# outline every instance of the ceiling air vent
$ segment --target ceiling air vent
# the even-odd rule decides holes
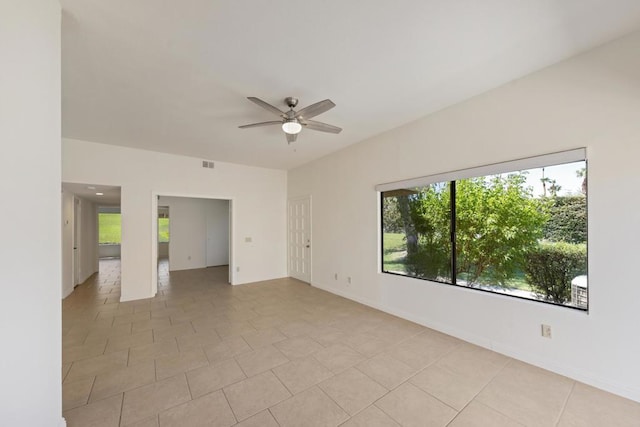
[[[203,160],[202,163],[202,167],[204,168],[208,168],[213,169],[214,167],[214,163],[213,161],[209,161]]]

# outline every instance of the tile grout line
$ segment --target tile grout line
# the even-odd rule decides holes
[[[514,420],[509,416],[496,409],[481,402],[475,399],[481,394],[483,390],[487,388],[492,382],[511,362],[511,357],[506,362],[487,382],[464,406],[463,408],[459,410],[455,417],[446,425],[448,425],[454,421],[472,402],[485,406],[499,413],[509,419],[515,422],[519,421]],[[431,395],[432,394],[425,390],[424,391]],[[418,388],[422,390],[419,386]]]
[[[494,381],[497,376],[509,366],[513,363],[515,359],[509,357],[507,362],[485,386],[476,395],[472,400],[473,401],[490,409],[517,423],[522,424],[518,421],[513,419],[510,415],[506,414],[500,410],[490,405],[480,401],[476,401],[477,396]]]
[[[558,415],[556,420],[555,421],[554,425],[557,426],[562,418],[563,415],[565,411],[569,400],[575,389],[577,382],[574,380],[572,380],[572,386],[563,403],[562,408]]]
[[[214,393],[217,391],[220,391],[222,395],[225,399],[230,410],[236,422],[236,424],[240,422],[237,417],[237,416],[233,410],[233,409],[229,401],[227,396],[222,387],[218,390],[213,391],[207,394]]]
[[[435,396],[410,382],[411,379],[439,361],[462,345],[461,342],[443,354],[440,358],[436,359],[422,368],[417,370],[415,373],[392,389],[389,389],[364,372],[354,366],[355,370],[356,369],[368,378],[380,385],[389,391],[377,399],[368,406],[357,413],[362,412],[370,406],[375,405],[380,410],[396,422],[400,422],[386,412],[381,408],[375,404],[391,393],[396,390],[404,384],[408,383],[425,393],[456,412],[456,417],[461,412],[441,400]],[[425,331],[421,331],[391,346],[392,347],[396,347],[409,340],[423,333]],[[389,347],[387,350],[366,360],[370,360],[381,354],[386,354],[396,361],[397,359],[388,354]],[[399,362],[403,363],[405,362],[399,361]]]
[[[384,394],[354,414],[353,415],[348,412],[346,408],[343,407],[322,389],[319,385],[319,382],[317,385],[319,389],[329,397],[333,401],[340,407],[349,415],[349,419],[359,414],[371,406],[376,405],[374,404],[392,392],[388,389],[386,387],[381,385],[386,391]],[[376,381],[372,379],[367,375],[363,373],[368,378],[375,382]],[[328,379],[324,381],[326,381],[336,377],[338,374]],[[358,372],[362,372],[359,369]],[[348,421],[346,419],[345,423]]]
[[[124,392],[122,392],[122,397],[120,405],[120,412],[119,421],[118,425],[120,426],[122,425],[122,421],[124,402]]]
[[[90,390],[88,395],[87,396],[87,400],[85,404],[83,406],[90,404],[91,400],[91,396],[93,392],[94,387],[97,380],[97,376],[98,375],[94,376]]]
[[[281,427],[281,425],[280,423],[275,416],[271,411],[271,408],[267,408],[266,410],[267,410],[272,418],[276,423],[279,427]]]

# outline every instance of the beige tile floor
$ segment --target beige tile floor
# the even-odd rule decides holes
[[[233,287],[226,283],[227,268],[214,268],[168,273],[166,262],[159,266],[159,293],[154,299],[120,303],[119,260],[100,261],[100,272],[78,288],[63,302],[63,408],[68,427],[111,426],[384,426],[640,426],[640,404],[613,395],[317,289],[289,278]]]

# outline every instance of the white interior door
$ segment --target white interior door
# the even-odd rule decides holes
[[[300,198],[292,199],[288,202],[288,259],[289,276],[298,279],[307,283],[311,283],[311,201],[310,196]]]

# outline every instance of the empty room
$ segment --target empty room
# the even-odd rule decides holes
[[[36,0],[0,1],[0,126],[3,214],[6,222],[0,281],[3,286],[0,425],[37,427],[138,426],[640,426],[640,353],[637,262],[640,223],[636,158],[640,158],[640,3],[632,0],[491,1],[305,2]]]

